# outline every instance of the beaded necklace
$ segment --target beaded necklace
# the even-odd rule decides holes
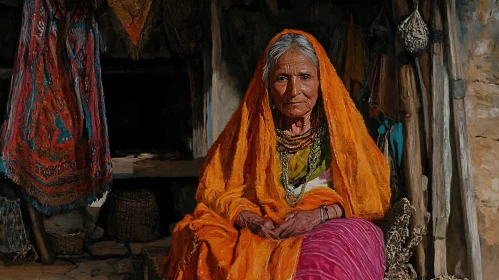
[[[281,183],[285,191],[285,199],[289,205],[294,206],[301,200],[305,192],[310,177],[317,167],[321,153],[322,140],[325,134],[325,130],[323,126],[320,126],[316,129],[311,129],[300,135],[291,137],[280,130],[276,128],[277,138],[277,150],[282,166],[282,170]],[[310,151],[308,157],[308,170],[305,176],[304,181],[298,194],[294,193],[295,186],[289,184],[289,172],[288,167],[289,159],[287,155],[296,153],[298,150],[310,147]]]
[[[290,136],[285,132],[279,129],[276,129],[276,132],[278,144],[281,148],[286,150],[290,154],[294,154],[300,150],[304,149],[310,146],[314,140],[315,130],[311,128],[302,134],[298,135]]]

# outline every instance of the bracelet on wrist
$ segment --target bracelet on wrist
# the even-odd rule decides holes
[[[318,208],[320,209],[321,223],[323,223],[329,219],[328,210],[328,208],[326,206],[322,205]]]
[[[342,215],[342,210],[340,206],[336,204],[334,204],[333,207],[334,210],[336,215],[336,218],[341,218],[343,214]],[[339,212],[338,210],[339,208]]]

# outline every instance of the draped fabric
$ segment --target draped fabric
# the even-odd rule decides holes
[[[361,27],[355,25],[352,17],[347,28],[345,38],[343,42],[339,58],[338,59],[338,68],[340,71],[342,79],[346,88],[354,99],[359,99],[360,91],[365,78],[365,68],[368,61],[364,41],[364,34],[360,28]]]
[[[109,0],[108,2],[109,6],[114,12],[117,17],[131,40],[135,45],[139,44],[140,37],[143,30],[150,11],[153,0]]]
[[[138,59],[142,50],[149,40],[152,31],[158,14],[161,1],[159,0],[108,0],[108,4],[112,12],[108,14],[115,30],[123,40],[126,46],[128,52],[132,59]]]
[[[29,201],[40,211],[46,214],[69,209],[87,204],[99,197],[108,189],[112,168],[108,140],[107,126],[99,56],[98,29],[90,1],[80,1],[70,6],[59,6],[59,1],[51,0],[26,0],[23,9],[23,19],[16,61],[11,86],[6,118],[1,131],[1,152],[0,169],[6,176],[21,187]]]
[[[380,228],[365,220],[359,219],[333,219],[318,227],[311,231],[305,238],[303,242],[296,274],[295,280],[379,280],[383,278],[386,267],[386,263],[384,253],[384,243],[383,234]]]
[[[304,35],[312,44],[319,60],[320,85],[329,134],[331,153],[331,171],[334,188],[320,187],[308,191],[297,205],[292,207],[285,201],[285,192],[279,181],[275,129],[269,102],[269,96],[262,79],[265,54],[261,60],[243,100],[224,130],[208,152],[201,174],[196,197],[198,205],[192,214],[185,217],[174,230],[171,250],[164,263],[165,277],[179,279],[290,279],[294,277],[304,236],[275,240],[258,237],[246,229],[238,230],[233,223],[241,211],[250,211],[271,220],[277,224],[282,223],[284,216],[294,210],[306,210],[317,209],[320,205],[341,204],[347,218],[380,219],[388,209],[390,200],[389,173],[387,162],[368,133],[362,118],[319,42],[309,34],[295,30],[285,30],[270,41],[269,46],[282,34],[295,33]]]

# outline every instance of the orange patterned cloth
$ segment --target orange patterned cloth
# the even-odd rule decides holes
[[[153,0],[108,0],[109,7],[113,9],[116,16],[118,18],[126,32],[135,46],[138,46],[140,41],[141,35],[145,25],[150,12],[151,7]]]
[[[343,206],[347,218],[353,217],[374,220],[382,218],[390,205],[389,169],[385,159],[367,132],[364,122],[321,45],[312,35],[296,30],[285,30],[276,36],[269,44],[274,43],[282,34],[295,33],[304,35],[313,45],[319,61],[321,88],[331,141],[332,161],[331,167],[335,191],[327,187],[319,187],[306,192],[301,201],[294,207],[287,204],[284,191],[277,174],[278,161],[275,130],[267,92],[262,79],[265,56],[261,59],[251,83],[240,106],[208,153],[201,175],[196,197],[198,204],[192,215],[187,215],[174,229],[171,251],[164,262],[164,275],[166,279],[293,279],[297,267],[303,236],[277,240],[262,238],[253,234],[247,229],[237,230],[233,224],[237,216],[243,210],[250,211],[281,224],[284,216],[294,210],[311,210],[323,205],[338,203]]]

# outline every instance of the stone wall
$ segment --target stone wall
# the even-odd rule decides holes
[[[499,274],[499,219],[498,211],[499,207],[499,0],[457,0],[457,6],[460,30],[461,51],[467,88],[466,106],[467,110],[468,126],[476,190],[480,240],[481,245],[484,279],[496,279]]]

